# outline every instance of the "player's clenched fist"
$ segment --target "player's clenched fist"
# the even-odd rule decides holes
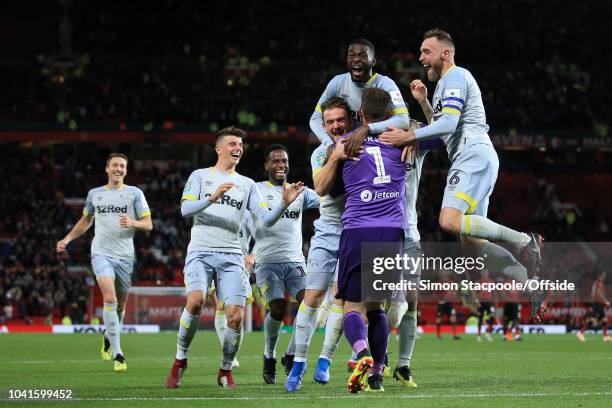
[[[63,240],[58,241],[56,245],[56,251],[59,253],[65,252],[66,250],[66,248],[69,243],[70,242],[66,239],[61,239]]]
[[[427,91],[427,87],[423,84],[421,80],[416,79],[411,82],[410,87],[411,93],[414,98],[417,102],[422,103],[426,101],[427,99],[428,92]]]
[[[120,218],[119,222],[121,227],[124,228],[130,228],[134,226],[134,221],[124,214],[120,214],[119,216]]]
[[[214,193],[209,199],[211,202],[215,202],[226,192],[234,186],[234,183],[230,182],[227,182],[220,184]]]

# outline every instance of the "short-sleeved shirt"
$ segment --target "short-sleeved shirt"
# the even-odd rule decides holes
[[[83,213],[86,217],[94,217],[94,236],[91,247],[91,254],[108,256],[113,258],[134,260],[135,256],[133,240],[135,228],[121,228],[120,223],[120,215],[125,215],[132,219],[139,219],[152,215],[142,190],[134,186],[124,185],[119,189],[111,189],[106,186],[94,188],[88,192]]]

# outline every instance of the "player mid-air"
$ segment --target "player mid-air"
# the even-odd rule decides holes
[[[244,260],[239,237],[240,228],[246,210],[251,211],[268,227],[280,219],[286,209],[302,192],[303,182],[283,186],[281,203],[273,208],[268,208],[263,196],[252,180],[237,173],[235,169],[243,154],[243,139],[247,134],[237,127],[229,127],[218,131],[215,147],[218,158],[215,166],[194,171],[188,179],[181,198],[181,212],[184,217],[193,217],[193,225],[185,262],[184,275],[187,297],[186,305],[180,318],[176,357],[166,380],[167,388],[179,388],[187,363],[188,350],[197,330],[201,310],[214,273],[217,278],[217,298],[224,304],[227,319],[221,364],[216,383],[225,388],[236,388],[232,373],[232,364],[240,346],[243,334],[242,325],[249,284],[244,268]]]
[[[410,124],[407,108],[400,91],[394,81],[390,78],[373,72],[373,68],[376,64],[375,49],[374,45],[368,39],[356,39],[349,44],[346,62],[348,73],[337,75],[328,83],[317,104],[310,120],[310,128],[325,147],[333,144],[332,138],[328,134],[323,124],[322,105],[325,101],[334,96],[338,96],[346,100],[350,106],[352,117],[359,126],[352,134],[350,138],[358,138],[362,141],[368,133],[380,134],[388,127],[407,129]],[[357,112],[361,105],[361,97],[364,90],[369,88],[379,88],[389,93],[391,97],[389,104],[391,115],[387,120],[366,125],[362,124],[358,121]]]
[[[256,255],[255,272],[257,282],[265,306],[268,310],[264,323],[264,334],[265,338],[263,362],[263,378],[266,384],[275,384],[277,380],[276,365],[276,347],[283,318],[287,314],[288,303],[285,299],[286,292],[299,303],[303,300],[306,283],[305,261],[302,249],[302,220],[303,210],[319,208],[320,198],[312,189],[305,188],[302,194],[287,208],[278,222],[271,227],[264,225],[264,221],[256,217],[255,228],[255,244],[254,251]],[[263,196],[265,205],[270,208],[281,204],[283,187],[286,183],[290,167],[288,150],[284,145],[272,144],[266,148],[264,168],[268,174],[268,180],[255,184]],[[286,374],[291,370],[295,354],[295,330],[285,354],[280,362],[285,366]]]
[[[127,365],[121,345],[120,337],[131,281],[135,256],[133,240],[135,229],[151,231],[153,227],[150,211],[143,192],[136,187],[125,185],[123,181],[127,174],[128,157],[120,153],[113,153],[108,156],[105,169],[109,179],[105,186],[94,188],[88,192],[82,217],[67,235],[57,243],[57,252],[65,252],[69,243],[86,232],[95,221],[95,232],[91,247],[91,255],[92,267],[103,298],[103,320],[105,327],[101,356],[104,361],[114,360],[114,371],[123,372],[127,370]]]
[[[531,279],[536,280],[541,267],[541,249],[544,241],[539,234],[519,232],[489,220],[487,214],[489,199],[496,181],[499,165],[498,157],[489,137],[484,108],[479,87],[470,72],[454,64],[455,46],[449,33],[436,28],[425,33],[421,48],[420,60],[430,81],[438,81],[431,105],[427,99],[427,89],[419,80],[413,81],[411,87],[429,122],[428,126],[412,130],[391,129],[381,135],[380,140],[391,145],[402,146],[424,140],[441,137],[446,145],[449,158],[452,164],[448,174],[439,220],[440,227],[447,232],[461,237],[463,242],[473,244],[481,257],[485,257],[488,269],[501,272],[506,276],[524,284]],[[535,289],[532,293],[533,309],[532,320],[539,321],[547,308],[549,293]],[[502,242],[510,245],[520,254],[525,266],[518,262],[509,251],[493,242]],[[353,153],[353,146],[348,146],[350,157]]]

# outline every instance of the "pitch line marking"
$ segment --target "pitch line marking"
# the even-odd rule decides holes
[[[339,399],[360,398],[359,396],[351,395],[338,395],[334,396],[283,396],[261,397],[130,397],[74,398],[73,401],[195,401],[218,400],[242,400],[246,401],[261,400],[288,400]],[[377,395],[375,399],[422,399],[445,398],[445,399],[466,398],[478,399],[479,398],[522,398],[545,397],[574,397],[597,396],[612,396],[612,392],[586,392],[584,393],[493,393],[471,394],[456,394],[450,395],[446,394],[398,395]],[[362,398],[370,397],[368,396]]]

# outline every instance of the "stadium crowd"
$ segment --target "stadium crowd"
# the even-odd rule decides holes
[[[418,14],[441,14],[434,24],[450,31],[457,44],[457,61],[471,70],[479,81],[491,129],[590,130],[605,136],[610,122],[607,66],[606,37],[599,32],[611,3],[598,1],[598,7],[584,7],[577,2],[553,9],[534,0],[506,3],[476,1],[468,4],[453,2],[420,3],[417,10],[408,10],[404,2],[351,2],[350,8],[367,8],[369,19],[349,12],[345,2],[310,2],[306,8],[297,0],[277,4],[237,1],[230,6],[206,2],[169,0],[147,4],[102,2],[91,4],[67,2],[55,12],[60,27],[60,49],[30,50],[28,58],[0,57],[0,128],[76,129],[89,126],[95,129],[181,130],[214,130],[232,123],[248,129],[280,130],[291,127],[304,129],[324,84],[334,75],[345,71],[346,42],[364,36],[376,43],[378,56],[375,70],[396,80],[415,118],[424,120],[407,87],[413,78],[425,78],[417,56],[422,33],[431,27]],[[54,243],[79,219],[86,191],[105,182],[99,147],[80,145],[79,151],[60,157],[38,150],[2,144],[0,170],[7,175],[0,182],[3,197],[0,208],[0,319],[48,314],[54,309],[82,321],[92,278],[75,271],[89,263],[89,239],[83,238],[71,244],[69,257],[59,257],[54,251]],[[151,163],[141,159],[137,169],[133,162],[126,181],[143,189],[153,211],[154,231],[136,234],[137,261],[136,280],[146,284],[182,284],[180,273],[190,226],[179,214],[177,198],[193,166],[183,162]],[[570,208],[561,212],[554,204],[554,185],[543,181],[522,186],[517,197],[492,198],[490,211],[494,219],[504,221],[516,201],[529,197],[522,205],[533,209],[516,227],[535,229],[552,241],[607,240],[610,228],[600,213]],[[423,241],[452,240],[438,228],[437,219],[447,165],[443,153],[427,159],[419,199],[419,226]],[[292,179],[310,182],[309,157],[298,144],[292,145]],[[261,147],[254,142],[239,170],[255,179],[263,177]],[[42,25],[30,36],[57,36],[57,32]],[[312,232],[311,217],[304,220],[305,252]],[[343,15],[338,25],[321,21],[320,15]],[[214,150],[202,146],[201,162],[212,162]],[[401,24],[380,24],[401,14]],[[495,190],[504,192],[502,183]]]
[[[0,160],[0,171],[6,175],[0,182],[3,199],[0,203],[0,288],[0,319],[18,318],[28,322],[31,316],[69,315],[73,322],[84,321],[90,289],[94,284],[93,275],[88,273],[91,233],[71,243],[68,256],[59,256],[55,251],[55,242],[79,219],[87,189],[106,183],[103,168],[104,148],[94,144],[79,144],[78,155],[54,155],[47,149],[24,148],[14,144],[3,144]],[[144,191],[152,211],[154,223],[153,232],[135,234],[137,257],[134,280],[140,285],[182,285],[182,267],[190,232],[189,222],[181,216],[177,200],[192,169],[189,163],[140,161],[137,170],[132,162],[126,180]],[[590,212],[569,214],[561,218],[552,206],[552,187],[543,181],[539,184],[527,185],[513,202],[492,198],[491,213],[504,220],[505,209],[520,202],[524,196],[536,197],[539,206],[525,223],[552,241],[606,240],[610,231],[597,223],[604,221]],[[445,175],[444,167],[445,155],[441,152],[430,155],[426,162],[419,198],[419,227],[424,243],[454,240],[439,229],[437,219]],[[263,145],[249,145],[240,166],[241,172],[251,175],[254,179],[263,179]],[[305,154],[298,154],[298,144],[290,144],[292,152],[292,179],[311,183]],[[304,214],[304,250],[306,254],[313,231],[312,223],[317,211]],[[203,162],[212,162],[210,147],[203,146]]]
[[[131,125],[149,130],[196,126],[214,129],[236,122],[247,128],[271,129],[292,127],[304,128],[323,86],[334,74],[343,73],[346,42],[365,35],[378,46],[377,71],[395,78],[417,118],[420,114],[406,87],[412,78],[425,78],[417,58],[421,34],[430,27],[402,2],[357,3],[368,9],[369,20],[346,12],[343,2],[310,4],[304,8],[297,0],[280,5],[242,2],[221,8],[205,2],[170,0],[141,7],[137,3],[124,5],[103,2],[88,6],[75,4],[67,12],[72,24],[71,57],[59,57],[51,53],[27,60],[6,60],[0,64],[0,111],[1,119],[10,123],[55,122],[58,127],[92,126],[117,128]],[[453,34],[458,45],[457,60],[474,73],[483,92],[489,123],[496,129],[598,129],[605,133],[609,122],[606,63],[589,64],[606,45],[597,28],[610,4],[601,2],[600,7],[581,7],[577,2],[554,10],[533,0],[526,0],[517,5],[480,1],[468,4],[418,4],[419,12],[434,14],[438,9],[449,9],[435,23]],[[320,24],[319,15],[343,14],[342,25]],[[401,24],[378,24],[391,15],[403,15]],[[283,14],[271,24],[271,16]],[[506,18],[491,23],[500,14]],[[589,47],[580,46],[588,40]]]

